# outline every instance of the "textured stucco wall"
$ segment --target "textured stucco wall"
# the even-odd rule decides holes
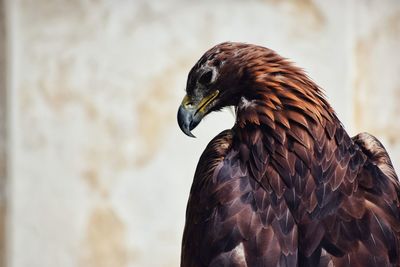
[[[396,133],[400,123],[398,115],[400,89],[398,52],[400,28],[399,22],[400,2],[359,0],[343,1],[315,1],[309,0],[287,1],[266,0],[262,1],[119,1],[7,0],[7,6],[12,52],[9,56],[12,66],[10,96],[11,168],[10,187],[8,259],[11,267],[73,267],[178,266],[181,235],[183,229],[185,206],[196,162],[208,141],[219,132],[232,126],[234,117],[228,112],[213,114],[194,131],[198,139],[189,139],[182,134],[176,124],[176,110],[183,96],[187,72],[204,51],[216,43],[227,40],[255,43],[267,46],[292,59],[307,70],[310,76],[325,89],[327,95],[351,135],[361,130],[372,132],[381,138],[395,157],[395,165],[400,159],[400,138]]]

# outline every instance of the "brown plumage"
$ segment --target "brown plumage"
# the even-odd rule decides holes
[[[316,84],[307,77],[303,71],[271,50],[260,46],[238,43],[222,43],[207,51],[189,73],[186,96],[178,112],[178,121],[183,131],[189,135],[205,115],[226,106],[234,106],[236,110],[236,122],[232,129],[223,131],[211,141],[200,158],[195,174],[187,208],[186,223],[183,237],[181,267],[224,266],[250,267],[273,266],[400,266],[399,248],[400,244],[399,183],[386,150],[377,139],[366,133],[350,138]]]

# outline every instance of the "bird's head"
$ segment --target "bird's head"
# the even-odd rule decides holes
[[[243,79],[247,74],[244,63],[252,60],[247,57],[253,54],[249,50],[261,48],[257,46],[240,43],[235,43],[227,42],[215,46],[205,53],[194,66],[189,73],[187,83],[185,96],[178,111],[178,122],[181,129],[188,136],[195,137],[191,132],[200,122],[206,115],[213,111],[219,110],[228,106],[236,106],[243,94],[242,88],[246,87],[244,83],[248,82],[249,79]]]

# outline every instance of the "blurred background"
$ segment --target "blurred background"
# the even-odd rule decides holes
[[[83,267],[178,266],[186,202],[196,164],[202,151],[210,139],[222,130],[233,126],[234,116],[227,111],[209,116],[194,132],[199,138],[193,140],[181,133],[176,122],[176,112],[184,93],[187,74],[192,66],[207,49],[222,41],[242,41],[266,46],[295,61],[321,86],[350,134],[367,131],[377,136],[387,147],[397,169],[400,163],[400,0],[375,1],[371,0],[325,1],[308,0],[200,1],[168,0],[161,1],[95,0],[0,0],[0,267]]]

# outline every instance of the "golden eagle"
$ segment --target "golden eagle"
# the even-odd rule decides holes
[[[269,266],[400,266],[399,248],[400,244],[399,182],[386,150],[376,138],[365,132],[350,138],[320,89],[302,70],[270,49],[250,44],[226,42],[215,46],[205,53],[189,72],[185,96],[178,112],[178,123],[183,132],[189,136],[205,115],[228,106],[236,107],[236,121],[232,129],[223,131],[210,142],[200,158],[195,174],[188,202],[182,245],[181,267],[221,266],[254,267]]]

